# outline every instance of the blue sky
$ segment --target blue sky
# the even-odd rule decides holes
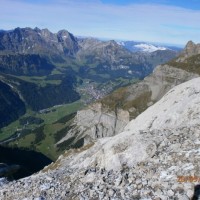
[[[110,4],[126,5],[135,4],[160,4],[167,5],[176,6],[184,8],[197,10],[200,9],[200,1],[198,0],[102,0],[103,3]]]
[[[8,30],[18,27],[32,27],[47,28],[53,32],[56,32],[61,29],[65,29],[76,35],[115,39],[122,40],[131,40],[157,42],[183,45],[189,40],[200,43],[200,0],[1,0],[0,15],[0,29],[4,29]]]

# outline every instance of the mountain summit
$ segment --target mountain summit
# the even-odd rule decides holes
[[[200,44],[196,44],[192,41],[188,41],[188,42],[185,47],[182,53],[182,55],[186,58],[187,58],[194,55],[200,54]]]
[[[29,28],[17,28],[12,31],[2,32],[0,32],[0,50],[3,52],[7,53],[34,54],[49,54],[49,53],[57,55],[61,54],[62,55],[74,55],[74,54],[78,49],[78,45],[76,40],[73,35],[68,32],[64,30],[60,31],[56,34],[51,33],[48,29],[42,29],[42,30],[38,28],[33,29]]]

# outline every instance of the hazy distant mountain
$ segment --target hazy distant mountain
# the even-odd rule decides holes
[[[138,44],[134,47],[131,42],[123,42],[124,45],[120,45],[113,40],[109,41],[102,41],[91,38],[77,38],[72,34],[65,30],[62,30],[57,33],[52,33],[47,29],[41,29],[37,28],[33,29],[29,28],[17,28],[13,30],[4,32],[0,32],[0,50],[1,54],[39,54],[46,59],[50,59],[55,64],[60,63],[65,65],[66,61],[70,65],[74,62],[81,72],[87,71],[88,76],[92,77],[91,70],[93,75],[105,74],[106,73],[110,74],[110,78],[118,76],[133,77],[137,77],[141,78],[149,74],[156,65],[168,61],[176,56],[176,52],[166,48],[156,47],[152,45],[146,45]],[[133,47],[141,50],[153,53],[159,50],[165,50],[162,52],[166,52],[166,56],[162,57],[158,54],[153,54],[145,55],[138,52],[133,54]],[[44,62],[48,63],[50,61],[40,61],[35,59],[36,63]],[[132,49],[128,48],[132,45]],[[20,66],[25,69],[27,67]],[[17,71],[13,68],[12,66],[13,71]]]
[[[113,40],[107,41],[103,41],[93,38],[79,38],[78,42],[80,48],[76,55],[79,60],[86,60],[86,64],[92,64],[96,63],[97,68],[94,70],[97,70],[97,73],[110,73],[114,76],[118,76],[117,72],[121,77],[123,73],[125,75],[123,76],[132,77],[134,76],[142,78],[150,73],[156,65],[163,63],[173,58],[177,55],[177,52],[166,48],[161,52],[159,48],[155,51],[145,54],[141,51],[137,51],[133,52],[125,46],[120,43]]]
[[[150,73],[157,64],[163,63],[175,57],[178,53],[164,47],[157,47],[152,45],[142,44],[137,44],[130,42],[124,42],[122,46],[113,40],[109,41],[102,41],[90,38],[77,38],[72,34],[65,30],[62,30],[57,33],[53,33],[46,29],[41,30],[38,28],[33,29],[29,28],[17,28],[13,30],[4,32],[0,32],[0,53],[2,54],[9,55],[10,60],[16,64],[15,58],[10,54],[18,54],[16,55],[24,54],[40,54],[40,57],[35,58],[30,61],[32,66],[38,63],[46,63],[45,66],[50,65],[52,60],[54,65],[61,64],[71,66],[76,65],[82,76],[87,70],[87,78],[90,77],[96,79],[96,75],[108,73],[110,80],[114,77],[137,77],[142,78]],[[26,65],[27,61],[20,65],[23,70],[22,74],[25,74],[25,70],[32,71]],[[10,61],[6,64],[0,63],[5,71],[5,65],[11,70],[16,71],[14,66],[10,67],[8,65],[12,62]],[[152,52],[148,55],[144,55],[139,52],[133,54],[134,48],[139,49],[139,51]],[[32,73],[37,67],[37,71],[42,71],[42,66],[33,67]],[[153,53],[160,50],[163,50],[163,56]],[[51,67],[47,68],[52,70],[56,67]],[[20,56],[24,59],[25,59],[25,56]],[[47,61],[43,60],[47,58]],[[17,71],[20,72],[19,68]],[[33,63],[35,59],[35,63]]]

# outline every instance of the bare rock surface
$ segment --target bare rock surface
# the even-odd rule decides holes
[[[91,105],[87,108],[83,110],[77,112],[77,116],[76,114],[72,127],[74,127],[68,132],[66,136],[61,139],[57,144],[59,144],[67,140],[72,137],[76,136],[78,138],[84,138],[84,143],[85,145],[99,138],[108,137],[114,136],[122,131],[129,121],[129,112],[125,110],[119,109],[115,111],[110,111],[107,109],[103,108],[101,103],[96,103]]]

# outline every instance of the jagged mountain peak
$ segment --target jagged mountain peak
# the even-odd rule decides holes
[[[194,42],[190,40],[191,41],[188,41],[184,49],[185,53],[192,54],[194,54],[198,45],[194,43]]]
[[[70,34],[67,30],[63,29],[61,30],[59,30],[57,34],[60,35],[69,35]]]
[[[60,37],[65,37],[63,38],[67,37],[65,38],[71,37],[75,37],[73,35],[66,30],[63,29],[63,30],[58,31],[57,36]]]
[[[60,30],[60,32],[59,30],[57,34],[58,40],[58,41],[63,42],[68,41],[66,40],[71,40],[71,42],[76,42],[77,44],[77,38],[74,37],[73,34],[72,34],[66,30]]]
[[[41,31],[40,28],[36,27],[33,29],[38,32]]]
[[[54,34],[47,29],[42,29],[38,32],[41,33],[42,36],[49,38],[50,37],[54,37]]]
[[[200,44],[196,44],[192,41],[191,40],[189,41],[188,42],[185,47],[181,54],[182,56],[186,58],[190,57],[194,55],[200,54]]]
[[[60,30],[57,34],[58,42],[60,42],[62,44],[64,53],[66,55],[75,55],[78,50],[79,50],[79,47],[77,38],[74,37],[73,34],[72,34],[65,30]]]
[[[117,45],[118,47],[118,43],[114,40],[110,40],[105,43],[107,43],[111,45],[115,45],[116,46]]]
[[[50,31],[50,30],[46,28],[42,29],[41,29],[37,27],[36,27],[31,31],[34,31],[45,36],[46,35],[54,34]]]
[[[7,53],[12,53],[35,54],[46,54],[56,56],[74,56],[76,52],[77,52],[79,47],[78,46],[77,40],[72,34],[67,31],[63,30],[59,31],[56,35],[47,29],[31,28],[20,28],[18,27],[12,31],[6,32],[1,32],[0,35],[0,49],[1,51],[5,51]]]
[[[192,46],[196,46],[196,44],[191,40],[189,41],[188,41],[185,48],[191,47]]]

